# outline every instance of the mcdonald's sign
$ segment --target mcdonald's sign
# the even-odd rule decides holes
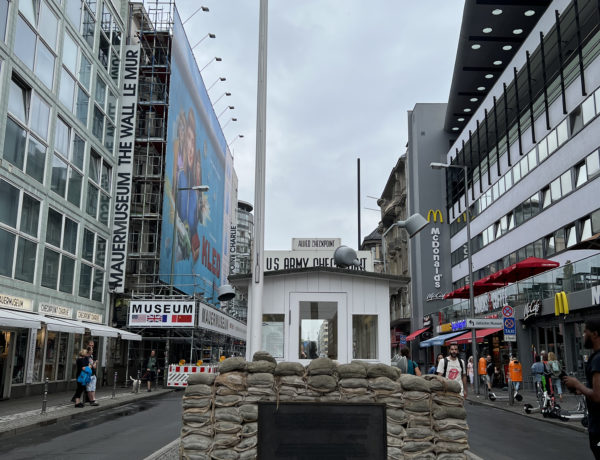
[[[437,222],[439,217],[439,222],[443,224],[443,217],[442,212],[438,209],[432,210],[434,209],[430,209],[428,212],[427,217],[427,221],[430,222],[433,216],[433,222]]]
[[[562,291],[555,294],[555,301],[554,299],[555,307],[555,316],[565,315],[569,315],[569,308],[566,292]]]

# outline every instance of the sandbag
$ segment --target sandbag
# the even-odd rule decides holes
[[[257,457],[257,448],[253,448],[242,452],[240,452],[240,455],[239,460],[255,460]]]
[[[247,377],[247,385],[250,387],[259,387],[268,388],[274,386],[274,378],[273,374],[269,373],[256,373],[254,374],[249,374]]]
[[[228,372],[230,373],[220,374],[215,380],[216,387],[223,386],[231,390],[238,391],[246,389],[246,377],[244,373],[238,372]],[[219,391],[217,388],[217,393]]]
[[[214,412],[214,419],[217,421],[224,421],[241,424],[243,420],[239,412],[238,408],[232,407],[227,407],[225,408],[216,408]]]
[[[400,448],[392,447],[388,447],[388,459],[395,460],[404,460],[404,455],[401,449]]]
[[[432,425],[431,418],[427,415],[410,415],[408,421],[408,427],[413,427],[424,426],[429,427]]]
[[[441,420],[450,418],[461,419],[466,419],[466,412],[464,407],[440,406],[434,404],[432,410],[432,417],[437,420]]]
[[[403,438],[406,434],[406,430],[402,424],[398,423],[387,422],[387,435],[390,436],[394,436]]]
[[[422,377],[429,383],[430,391],[443,391],[444,389],[444,381],[447,380],[436,374],[428,374]]]
[[[417,454],[424,454],[432,451],[434,446],[431,442],[423,441],[406,441],[402,449],[402,453]]]
[[[368,388],[369,384],[369,383],[366,379],[362,378],[344,378],[339,381],[339,383],[340,387],[347,388]]]
[[[261,361],[265,361],[277,364],[277,362],[273,356],[271,355],[266,351],[258,351],[254,353],[252,360],[254,362]]]
[[[203,452],[194,450],[186,450],[182,457],[185,460],[211,460],[211,458],[208,453]]]
[[[404,401],[402,398],[391,396],[384,396],[378,398],[378,402],[386,404],[386,406],[396,408],[403,408],[404,406]]]
[[[312,360],[309,364],[307,368],[307,374],[311,376],[325,375],[332,376],[336,368],[335,363],[331,359],[323,357]]]
[[[245,422],[253,422],[257,421],[258,417],[258,406],[255,404],[246,404],[239,407],[239,412]]]
[[[452,429],[468,430],[469,428],[466,420],[462,419],[458,419],[446,418],[448,419],[434,420],[433,424],[436,431],[441,431],[445,430]]]
[[[367,374],[368,378],[386,377],[392,380],[396,380],[399,375],[398,369],[384,364],[378,363],[373,363],[368,365],[367,370]]]
[[[217,374],[211,373],[206,373],[200,372],[202,373],[198,373],[190,374],[187,379],[188,387],[199,384],[212,386]]]
[[[211,456],[210,458],[214,460],[239,460],[240,456],[239,453],[234,450],[228,449],[216,449],[211,452]]]
[[[407,415],[402,409],[386,408],[386,416],[388,420],[393,422],[400,423],[406,423],[407,419],[408,419]]]
[[[403,395],[404,399],[407,400],[416,401],[425,399],[429,399],[431,395],[427,392],[417,391],[405,391]]]
[[[247,369],[249,373],[268,373],[273,374],[276,368],[276,364],[277,363],[263,360],[258,360],[260,361],[255,361],[247,363]]]
[[[232,434],[239,433],[242,429],[242,425],[236,423],[220,421],[214,423],[214,429],[215,433],[221,433]]]
[[[213,441],[214,440],[210,437],[195,434],[186,437],[181,440],[181,444],[184,449],[207,451],[211,448]]]
[[[204,424],[210,421],[210,412],[208,411],[204,413],[191,412],[187,409],[183,414],[183,419],[184,423],[193,422],[197,423]]]
[[[322,392],[330,392],[336,390],[337,386],[337,382],[335,378],[330,375],[325,375],[322,374],[318,375],[312,375],[308,378],[307,383],[308,387],[315,391]]]
[[[275,375],[280,376],[290,376],[292,375],[303,376],[305,372],[305,369],[303,365],[297,362],[281,362],[276,365],[275,371]]]
[[[255,436],[257,433],[258,429],[258,425],[255,421],[251,423],[245,423],[242,427],[241,436],[244,437],[248,437]]]
[[[453,442],[439,441],[435,443],[435,447],[434,449],[436,453],[443,453],[447,452],[452,453],[461,453],[469,449],[469,445],[467,442],[461,443],[463,442]]]
[[[366,368],[364,365],[356,363],[352,363],[348,364],[341,364],[337,366],[337,372],[340,378],[341,379],[345,379],[366,378],[367,376]]]
[[[332,392],[323,394],[320,398],[319,400],[322,402],[329,402],[340,401],[342,398],[341,392],[333,391]]]
[[[433,400],[436,404],[440,405],[462,407],[464,404],[464,399],[458,393],[446,392],[438,392],[433,395]]]
[[[446,429],[448,430],[438,431],[436,437],[437,440],[455,442],[468,442],[468,437],[466,431],[459,429]]]
[[[380,391],[384,391],[392,393],[400,391],[401,387],[399,383],[387,377],[379,377],[375,378],[370,378],[368,381],[369,388],[373,390]]]
[[[406,399],[404,405],[404,410],[417,413],[429,413],[431,409],[431,401],[428,399],[414,400],[410,400]]]
[[[430,385],[428,381],[421,377],[409,374],[402,374],[399,379],[403,390],[405,391],[409,391],[430,392]]]
[[[232,448],[237,445],[238,445],[240,441],[240,437],[235,434],[221,433],[217,433],[213,439],[213,448]]]
[[[430,428],[423,426],[418,427],[410,427],[406,429],[406,433],[405,440],[408,441],[431,441],[434,436],[434,432]]]
[[[231,395],[221,396],[219,395],[215,397],[215,407],[231,407],[236,405],[240,403],[243,399],[241,396],[237,395]]]
[[[240,357],[232,357],[226,359],[220,363],[219,368],[219,373],[222,374],[230,372],[244,372],[247,368],[247,364],[244,358]]]
[[[438,460],[467,460],[468,457],[463,453],[440,453],[436,456]]]
[[[209,424],[203,425],[199,427],[192,426],[189,424],[183,424],[181,431],[181,438],[191,435],[196,434],[204,436],[211,437],[214,435],[214,430],[213,426]]]
[[[242,439],[234,448],[236,451],[241,452],[249,450],[257,446],[257,438],[255,435],[254,437],[246,438]]]
[[[213,378],[211,384],[190,384],[189,379],[188,380],[188,385],[185,390],[184,395],[187,396],[211,396],[213,391],[212,383],[214,382],[214,373]]]
[[[395,447],[400,448],[404,445],[404,441],[402,438],[390,436],[387,436],[387,444],[388,448],[391,447]]]
[[[192,408],[203,408],[210,409],[211,405],[211,398],[187,398],[183,397],[183,409]]]

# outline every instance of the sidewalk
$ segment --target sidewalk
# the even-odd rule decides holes
[[[532,419],[554,424],[577,431],[587,433],[587,429],[583,426],[579,420],[562,421],[558,419],[549,417],[545,418],[539,412],[531,414],[526,414],[524,410],[524,405],[529,404],[534,407],[538,406],[537,400],[533,391],[529,390],[518,392],[523,396],[523,400],[519,402],[515,400],[514,405],[510,405],[508,399],[508,392],[498,388],[494,388],[494,392],[497,397],[496,401],[491,401],[484,396],[482,387],[480,389],[481,395],[478,396],[474,394],[474,390],[470,390],[466,399],[473,404],[478,404],[496,408],[524,416]],[[569,393],[563,393],[563,400],[558,402],[561,408],[569,411],[575,409],[577,405],[577,400],[576,396]]]
[[[93,411],[97,412],[108,409],[125,405],[138,400],[161,396],[173,389],[153,389],[151,393],[141,387],[139,393],[132,393],[131,388],[117,388],[114,400],[112,396],[112,387],[100,387],[96,393],[96,398],[100,406],[91,406],[87,404],[84,408],[75,408],[71,400],[74,390],[63,392],[48,394],[47,398],[46,415],[41,415],[43,394],[21,398],[0,401],[0,438],[11,436],[39,427],[78,417]]]

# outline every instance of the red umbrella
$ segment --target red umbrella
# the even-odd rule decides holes
[[[516,263],[490,276],[493,283],[512,283],[541,273],[559,266],[560,264],[554,261],[532,257]]]
[[[494,280],[492,278],[495,274],[496,273],[489,275],[479,280],[474,282],[474,286],[479,286],[483,285],[488,284]]]
[[[477,282],[473,284],[474,295],[476,296],[496,289],[506,286],[502,283],[497,283],[477,284]],[[444,296],[444,299],[451,299],[456,298],[469,299],[469,285],[463,287],[449,293]]]

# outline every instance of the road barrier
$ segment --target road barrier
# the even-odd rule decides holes
[[[190,374],[203,373],[217,373],[217,366],[210,366],[180,365],[170,364],[168,370],[167,383],[167,387],[181,388],[187,386],[187,379]]]

